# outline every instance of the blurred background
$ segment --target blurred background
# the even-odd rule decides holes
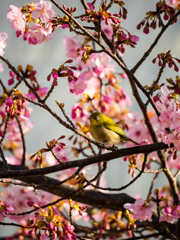
[[[6,48],[4,49],[5,53],[3,57],[9,60],[14,67],[21,65],[25,68],[27,64],[32,65],[37,72],[37,77],[41,87],[50,87],[51,83],[46,80],[47,76],[53,68],[57,68],[67,60],[66,53],[66,49],[63,43],[63,36],[75,36],[75,33],[70,33],[68,29],[64,30],[60,28],[55,31],[55,37],[50,42],[37,45],[29,45],[27,41],[23,41],[22,37],[17,38],[15,30],[11,28],[10,22],[5,18],[10,4],[20,7],[28,3],[26,0],[6,0],[0,2],[0,33],[5,31],[8,35],[8,43]],[[128,11],[127,19],[122,21],[122,26],[128,30],[133,35],[141,37],[135,49],[127,46],[123,59],[130,70],[142,56],[152,43],[160,31],[159,27],[155,30],[150,29],[150,33],[146,35],[140,30],[135,29],[137,25],[145,16],[146,12],[155,10],[156,0],[138,0],[134,1],[130,0],[124,0],[125,6]],[[34,123],[34,128],[25,137],[28,153],[35,153],[39,149],[45,147],[45,142],[57,138],[62,135],[71,136],[72,132],[63,127],[42,109],[33,106],[32,119]],[[179,41],[180,37],[179,22],[169,27],[160,40],[158,45],[154,49],[148,58],[137,71],[135,75],[142,85],[150,85],[156,79],[159,69],[158,64],[152,64],[152,60],[156,57],[158,53],[165,52],[172,48],[171,55],[180,59],[180,48]],[[63,118],[61,113],[54,100],[65,104],[65,111],[70,117],[73,104],[79,99],[69,92],[68,81],[64,78],[58,79],[58,87],[55,87],[54,91],[48,102],[52,109]],[[127,174],[128,168],[128,163],[123,161],[123,159],[117,159],[108,163],[108,168],[105,174],[105,178],[107,182],[107,187],[118,187],[128,183],[133,178]],[[139,179],[130,187],[123,191],[133,196],[140,194],[145,198],[148,192],[150,183],[154,175],[146,174]],[[141,113],[139,108],[134,99],[127,79],[122,79],[120,85],[128,94],[132,102],[131,110]],[[61,6],[64,4],[68,7],[73,7],[77,6],[76,16],[84,13],[79,0],[68,1],[66,0],[56,0]],[[164,82],[166,78],[172,77],[174,79],[177,74],[173,69],[165,68],[161,81]],[[6,86],[9,78],[9,70],[3,62],[4,72],[0,73],[0,78]],[[0,236],[10,235],[10,231],[14,231],[12,228],[0,226]],[[165,184],[166,181],[162,174],[154,187],[161,187],[161,183]],[[53,6],[54,11],[62,17],[64,16],[58,9]],[[23,83],[20,89],[23,93],[27,92],[27,89]],[[115,8],[109,9],[113,13],[117,13]],[[72,147],[67,143],[67,148]],[[116,68],[117,71],[122,72],[120,69]]]

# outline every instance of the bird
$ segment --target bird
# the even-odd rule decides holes
[[[132,142],[137,145],[141,145],[140,144],[128,137],[122,129],[110,118],[99,112],[93,112],[89,118],[90,122],[90,132],[93,138],[99,142],[103,143],[105,145],[113,145],[113,146],[117,143],[124,141],[128,141]]]

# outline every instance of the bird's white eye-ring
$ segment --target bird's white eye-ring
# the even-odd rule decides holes
[[[96,120],[99,120],[99,116],[96,116]]]

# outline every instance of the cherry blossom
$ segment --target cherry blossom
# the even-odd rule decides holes
[[[120,76],[124,79],[128,78],[127,77],[127,74],[125,73],[120,73]]]
[[[122,107],[130,106],[132,104],[130,99],[128,95],[127,97],[126,91],[120,88],[116,90],[115,90],[114,94],[114,98],[115,102],[119,103],[121,106]]]
[[[23,15],[21,11],[20,10],[20,9],[13,5],[10,5],[10,9],[7,13],[7,18],[11,23],[11,27],[21,32],[24,32],[25,30],[26,19],[24,13]]]
[[[37,94],[42,98],[46,95],[48,91],[48,87],[43,87],[45,88],[39,88],[41,89],[37,90]],[[36,99],[35,95],[31,92],[32,93],[28,93],[26,96],[31,99],[34,100]]]
[[[179,218],[179,216],[173,214],[173,211],[171,207],[167,206],[166,206],[164,210],[164,211],[166,214],[160,216],[159,221],[160,222],[164,221],[168,222],[172,224],[174,221],[175,220]]]
[[[87,86],[84,80],[80,79],[76,80],[77,81],[73,80],[68,83],[70,90],[71,93],[75,93],[76,95],[81,94],[83,93]]]
[[[175,147],[179,150],[180,150],[180,131],[179,127],[180,117],[180,113],[179,109],[176,108],[176,105],[175,100],[172,99],[170,91],[164,86],[161,88],[162,95],[158,98],[160,99],[155,103],[158,108],[159,109],[161,114],[159,118],[159,119],[161,126],[162,127],[164,127],[163,131],[161,127],[160,129],[157,129],[158,135],[159,133],[161,137],[164,142],[170,146],[170,145],[173,141]],[[171,131],[169,132],[167,132],[165,128],[167,128],[168,126]]]
[[[75,103],[73,106],[71,116],[73,120],[77,122],[81,121],[86,122],[88,119],[89,115],[87,110],[78,103]]]
[[[34,45],[41,44],[43,42],[47,42],[51,40],[54,36],[51,34],[52,30],[52,25],[49,23],[46,27],[46,28],[43,26],[39,24],[35,24],[35,25],[30,27],[28,31],[24,34],[24,40],[28,40],[28,43]]]
[[[111,20],[108,21],[109,24],[108,25],[104,22],[106,21],[102,21],[102,27],[101,25],[102,29],[108,38],[111,39],[113,34],[113,29],[111,25]]]
[[[71,58],[76,59],[78,55],[77,54],[76,49],[80,47],[81,45],[77,40],[71,37],[67,36],[63,37],[63,42],[66,47],[67,52],[66,56],[67,54],[67,57]]]
[[[152,211],[151,207],[146,206],[146,205],[143,199],[142,198],[138,198],[140,199],[137,199],[135,203],[131,204],[127,203],[128,204],[124,204],[124,207],[134,214],[134,219],[138,220],[142,222],[142,221],[147,220],[151,222],[152,221],[151,217],[152,215]]]
[[[177,0],[169,0],[171,4],[177,4],[175,3],[179,1]]]
[[[90,9],[90,10],[94,10],[95,9],[94,5],[94,1],[91,3],[87,3],[87,4]]]
[[[6,47],[7,43],[7,39],[8,35],[4,32],[2,33],[0,33],[0,55],[1,57],[4,53],[3,49]]]
[[[34,6],[35,9],[34,10],[31,14],[34,19],[40,18],[43,23],[47,23],[49,20],[50,19],[54,17],[55,13],[53,9],[51,9],[52,5],[50,2],[42,0],[41,0],[39,1],[37,2],[39,3],[35,3]]]

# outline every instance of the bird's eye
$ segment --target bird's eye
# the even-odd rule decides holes
[[[99,116],[96,116],[96,120],[98,121],[99,120]]]

